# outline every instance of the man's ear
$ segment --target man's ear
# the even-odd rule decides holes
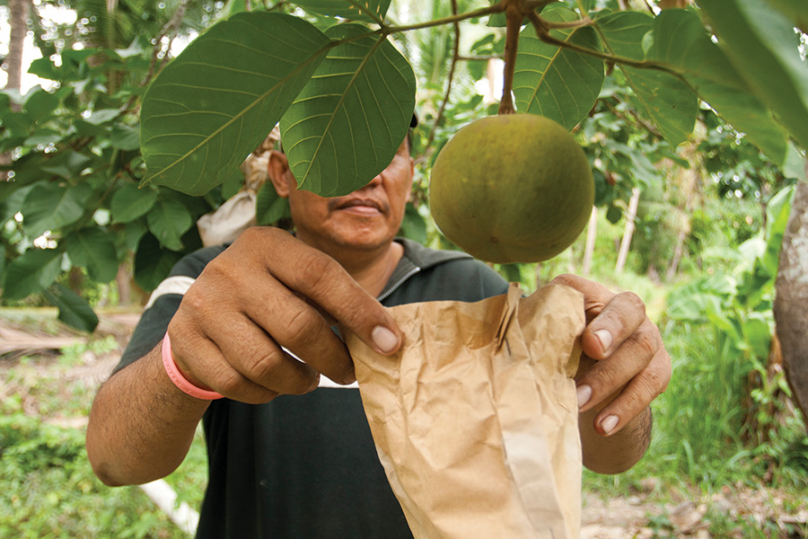
[[[289,178],[291,178],[288,161],[285,154],[276,150],[272,150],[269,155],[268,164],[268,175],[273,184],[278,195],[283,198],[288,198],[290,191],[295,186],[290,186],[287,180],[287,173],[289,173]]]

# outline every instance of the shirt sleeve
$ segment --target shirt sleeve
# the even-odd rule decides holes
[[[162,339],[166,332],[169,324],[180,305],[184,293],[201,273],[205,266],[219,254],[225,250],[226,246],[201,249],[181,259],[172,269],[168,277],[155,289],[148,303],[118,364],[112,372],[117,372],[148,354]]]

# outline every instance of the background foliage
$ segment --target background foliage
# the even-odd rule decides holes
[[[119,0],[112,10],[97,0],[66,0],[30,5],[28,28],[42,57],[29,67],[43,82],[22,93],[12,88],[0,92],[0,171],[9,177],[0,183],[0,304],[10,306],[53,304],[64,322],[91,332],[98,322],[94,309],[145,298],[179,259],[202,245],[195,221],[237,194],[245,180],[237,167],[279,120],[303,187],[330,194],[351,190],[371,178],[405,134],[413,107],[421,124],[412,134],[417,183],[400,233],[430,246],[454,249],[433,225],[426,200],[430,167],[439,150],[459,128],[482,115],[497,113],[505,40],[504,21],[489,13],[495,3],[481,0],[390,2],[373,1],[359,14],[337,1],[279,3]],[[621,479],[629,487],[650,476],[708,491],[742,481],[806,491],[808,443],[803,420],[793,409],[773,342],[772,302],[776,259],[794,184],[803,178],[808,85],[805,52],[806,6],[782,0],[703,0],[696,3],[571,0],[548,5],[539,14],[550,23],[582,21],[580,27],[553,28],[543,37],[532,23],[522,28],[514,78],[514,97],[518,112],[546,114],[572,130],[591,161],[597,188],[592,252],[583,235],[567,252],[542,264],[496,266],[506,277],[533,289],[564,270],[585,273],[618,289],[632,289],[644,297],[674,359],[674,377],[668,392],[656,400],[656,436],[647,458]],[[13,398],[4,402],[0,438],[9,516],[0,515],[0,532],[27,506],[62,514],[85,513],[80,499],[93,499],[98,529],[129,529],[131,537],[148,537],[153,524],[138,526],[132,514],[163,521],[123,494],[100,493],[75,433],[51,428],[27,414]],[[275,225],[288,216],[270,186],[258,190],[258,223]],[[302,35],[317,45],[295,57],[273,54],[272,40],[302,39]],[[32,537],[45,535],[65,523],[32,509],[26,520]],[[75,22],[57,23],[41,14],[54,5],[76,13]],[[618,251],[630,221],[635,228],[626,262],[618,268]],[[588,484],[616,490],[621,480],[588,476]],[[358,117],[370,127],[364,135],[345,122]],[[173,156],[159,156],[169,140],[177,146]],[[328,80],[327,91],[311,87],[310,80]],[[335,173],[337,155],[353,164]],[[349,16],[352,25],[337,25],[332,15]],[[73,494],[47,500],[62,485]],[[635,192],[639,201],[634,219],[628,210]],[[344,72],[338,63],[347,54],[351,66]],[[313,103],[328,122],[314,120]],[[223,48],[214,44],[222,37],[235,43]],[[178,57],[173,51],[197,35]],[[313,136],[313,150],[300,142]],[[28,489],[32,502],[18,495]],[[673,4],[686,9],[658,9]]]

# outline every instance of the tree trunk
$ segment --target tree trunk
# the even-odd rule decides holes
[[[22,68],[24,41],[28,30],[27,19],[30,0],[8,0],[10,33],[9,39],[8,54],[5,59],[8,79],[5,88],[20,90],[21,86]]]
[[[597,206],[593,206],[592,212],[590,218],[587,231],[587,237],[582,270],[582,276],[586,277],[590,274],[592,260],[594,251],[597,233],[597,226],[598,210]]]
[[[636,187],[632,189],[632,195],[629,204],[628,213],[624,233],[621,244],[615,269],[616,273],[622,273],[627,257],[634,230],[634,223],[636,216],[640,195],[640,190]]]
[[[8,54],[4,61],[7,73],[7,81],[5,89],[21,90],[21,83],[24,41],[28,30],[27,19],[30,0],[8,0],[10,33],[9,39]],[[11,152],[2,152],[0,156],[0,165],[11,165]],[[8,177],[7,171],[0,171],[0,181],[6,181]],[[14,110],[19,110],[19,105],[12,103],[10,107]]]
[[[808,183],[800,182],[797,186],[780,254],[778,275],[776,282],[776,298],[774,304],[774,313],[776,324],[776,331],[782,350],[783,367],[796,402],[808,421]]]

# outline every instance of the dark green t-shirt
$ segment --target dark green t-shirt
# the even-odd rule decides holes
[[[401,509],[390,488],[375,449],[356,384],[342,388],[322,377],[320,388],[303,396],[283,395],[264,405],[251,405],[225,399],[214,401],[202,418],[209,457],[209,482],[200,514],[197,539],[242,539],[259,538],[310,539],[413,538]],[[507,284],[493,269],[463,253],[429,250],[410,240],[398,239],[404,246],[404,255],[379,299],[386,306],[438,300],[477,301],[507,292]],[[225,247],[205,248],[179,262],[145,311],[116,371],[135,361],[157,346],[181,301],[182,292]]]

